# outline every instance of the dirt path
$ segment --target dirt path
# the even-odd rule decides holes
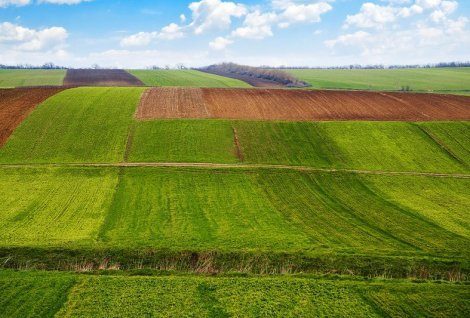
[[[267,164],[241,164],[205,163],[188,163],[166,162],[122,162],[120,163],[63,163],[29,164],[0,164],[0,168],[29,168],[52,167],[119,167],[123,168],[128,167],[154,167],[171,168],[175,167],[190,168],[223,169],[245,169],[249,170],[256,169],[271,169],[313,172],[340,173],[368,174],[371,175],[384,175],[397,176],[401,175],[408,176],[417,176],[438,177],[449,178],[470,179],[470,174],[460,173],[417,172],[415,171],[392,171],[370,170],[348,169],[324,168],[319,168],[304,166],[275,165]]]

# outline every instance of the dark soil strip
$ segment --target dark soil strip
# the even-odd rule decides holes
[[[64,88],[52,87],[45,87],[41,88],[26,88],[4,89],[0,89],[0,147],[2,147],[13,132],[30,113],[36,106],[43,102],[48,98],[65,89]]]
[[[145,86],[141,80],[124,70],[118,69],[69,69],[64,80],[64,85],[67,86]]]
[[[243,153],[241,149],[240,143],[238,135],[236,128],[232,127],[233,131],[234,137],[235,153],[238,159],[242,162],[244,161],[244,157]]]
[[[274,88],[280,88],[285,87],[285,86],[277,82],[259,78],[232,73],[216,71],[200,70],[200,71],[212,74],[221,76],[235,79],[243,81],[255,87]]]

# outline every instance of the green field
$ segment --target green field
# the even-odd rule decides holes
[[[470,134],[470,124],[466,122],[411,123],[397,122],[338,122],[302,123],[209,120],[200,121],[190,120],[161,120],[137,123],[132,146],[130,150],[129,161],[138,162],[202,162],[225,163],[242,162],[248,164],[275,164],[305,166],[321,168],[333,168],[392,171],[463,172],[468,170],[470,163],[470,140],[461,137]],[[234,129],[236,130],[243,158],[237,158],[237,153],[234,143]]]
[[[116,162],[121,161],[124,155],[129,128],[133,120],[132,116],[144,88],[76,88],[64,91],[52,97],[35,109],[32,113],[16,130],[7,143],[0,151],[0,162],[12,162],[17,163],[32,162],[36,163],[65,162]]]
[[[252,87],[248,84],[239,80],[193,70],[129,70],[128,72],[140,79],[145,85],[152,86],[171,86],[194,87],[239,87],[241,88]]]
[[[63,80],[66,74],[66,70],[8,70],[0,69],[0,88],[22,87],[25,86],[60,86],[63,84]]]
[[[60,92],[37,107],[14,132],[0,152],[0,317],[310,317],[467,317],[470,310],[470,209],[470,122],[271,122],[224,120],[168,120],[138,121],[133,116],[144,88],[75,88]]]
[[[470,289],[467,285],[449,284],[379,281],[332,280],[323,278],[255,277],[244,278],[228,277],[165,276],[161,277],[95,276],[65,273],[16,272],[4,271],[0,273],[0,317],[108,317],[311,317],[465,317],[470,310]]]
[[[414,91],[430,91],[446,93],[460,93],[470,94],[470,68],[441,68],[419,69],[376,69],[331,70],[305,69],[287,70],[292,74],[302,80],[312,85],[312,88],[339,89],[385,90],[399,90],[407,86]]]
[[[83,249],[118,248],[126,249],[147,248],[180,251],[228,251],[277,252],[316,254],[335,252],[374,255],[427,255],[443,257],[468,256],[467,246],[470,242],[469,199],[470,180],[466,179],[379,175],[361,176],[349,173],[317,173],[260,169],[235,170],[231,169],[169,168],[123,168],[78,167],[74,168],[5,168],[0,171],[4,189],[0,195],[0,248],[25,247],[40,248],[49,247]],[[416,190],[415,197],[403,196],[411,188]],[[442,195],[446,197],[445,207],[441,202]]]

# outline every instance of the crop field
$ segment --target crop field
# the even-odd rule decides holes
[[[30,88],[26,89],[0,89],[0,147],[5,143],[14,130],[29,114],[36,106],[51,96],[61,91],[61,88]]]
[[[470,290],[462,286],[448,284],[399,282],[338,280],[315,278],[221,277],[217,278],[188,276],[164,277],[94,276],[65,273],[22,273],[6,271],[0,273],[0,305],[3,309],[1,317],[80,317],[140,317],[144,316],[161,317],[191,316],[198,317],[284,317],[288,316],[317,317],[396,317],[413,316],[464,317],[470,309],[468,301]]]
[[[238,74],[227,72],[218,71],[210,70],[204,70],[203,72],[208,74],[212,74],[229,78],[247,83],[250,86],[256,87],[275,88],[279,88],[286,87],[280,83],[273,81],[261,78],[252,77],[252,76]]]
[[[216,169],[209,172],[203,168],[153,168],[145,167],[125,168],[81,167],[59,168],[2,168],[1,176],[5,190],[0,195],[1,247],[62,248],[147,248],[180,251],[205,251],[209,250],[302,253],[312,254],[337,252],[376,255],[430,255],[442,257],[463,256],[468,254],[467,246],[470,242],[468,216],[470,179],[399,176],[371,175],[362,176],[349,173],[320,173],[263,169]],[[409,190],[410,180],[417,196],[408,198],[400,195]],[[446,207],[441,206],[440,198],[446,194]]]
[[[143,83],[137,78],[124,70],[116,69],[68,69],[64,81],[64,85],[69,86],[143,86]]]
[[[321,168],[355,169],[383,171],[438,172],[468,172],[470,149],[469,140],[461,137],[469,133],[470,126],[469,122],[434,122],[430,123],[380,122],[276,122],[209,120],[202,121],[191,120],[160,120],[137,122],[132,144],[129,148],[129,162],[181,162],[267,164],[314,167]]]
[[[333,120],[396,120],[419,121],[442,120],[470,120],[470,98],[462,96],[401,93],[356,92],[264,89],[212,89],[154,88],[146,92],[141,101],[137,114],[138,119],[187,118],[219,118],[251,120],[255,119],[262,120],[318,121]]]
[[[468,97],[430,94],[212,88],[80,87],[0,90],[0,131],[8,131],[0,150],[0,317],[166,317],[170,316],[249,317],[402,317],[407,316],[466,317],[470,311],[470,209],[470,106]]]
[[[64,78],[66,74],[66,70],[10,70],[0,69],[0,88],[9,88],[29,86],[62,86]]]
[[[332,70],[298,69],[288,71],[298,78],[311,84],[313,88],[320,89],[349,89],[372,90],[399,90],[404,87],[408,87],[414,91],[429,91],[447,93],[470,93],[470,68],[466,67],[460,68],[403,69],[374,69]]]
[[[21,124],[4,147],[0,151],[0,162],[12,162],[16,163],[29,162],[43,163],[56,162],[117,162],[123,158],[129,128],[136,105],[143,91],[143,88],[76,88],[64,91],[50,98],[33,111],[29,117]]]
[[[238,87],[242,88],[250,87],[250,85],[242,81],[226,77],[193,70],[129,70],[129,73],[140,79],[146,86],[167,86],[190,87]]]

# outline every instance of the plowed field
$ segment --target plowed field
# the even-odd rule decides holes
[[[116,69],[101,70],[89,69],[69,69],[64,80],[64,85],[69,86],[143,86],[144,84],[137,78],[124,70]]]
[[[296,90],[262,89],[215,89],[155,88],[147,91],[143,97],[136,115],[140,119],[169,118],[216,118],[239,119],[308,121],[313,120],[370,120],[403,121],[462,120],[470,120],[470,98],[462,96],[408,93],[396,93],[349,91],[318,91]]]
[[[238,74],[227,72],[216,71],[200,70],[203,72],[216,75],[230,78],[239,80],[247,83],[255,87],[273,88],[277,88],[286,87],[280,83],[273,81],[265,79],[259,78]]]
[[[15,128],[21,123],[34,108],[48,98],[64,89],[61,88],[18,88],[16,89],[0,89],[0,147],[3,145],[12,133]]]

